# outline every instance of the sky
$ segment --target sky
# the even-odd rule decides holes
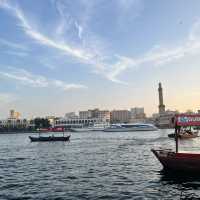
[[[21,113],[23,117],[44,116],[54,115],[61,116],[68,112],[97,108],[104,109],[128,109],[132,107],[144,107],[147,116],[158,111],[158,83],[162,81],[164,96],[164,103],[167,109],[183,111],[190,109],[197,111],[200,107],[200,0],[174,0],[165,1],[157,0],[94,0],[45,0],[41,1],[29,0],[0,0],[0,118],[6,118],[10,109],[14,109]]]

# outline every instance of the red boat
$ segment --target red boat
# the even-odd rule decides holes
[[[178,149],[178,140],[181,129],[181,127],[194,126],[200,126],[200,115],[198,114],[180,114],[175,116],[174,120],[175,128],[175,132],[176,150],[174,151],[170,149],[153,149],[151,150],[163,166],[164,170],[171,171],[181,172],[185,171],[190,172],[199,172],[200,174],[200,151],[199,153],[195,152],[189,153],[191,152],[179,152]]]
[[[49,128],[41,128],[37,130],[40,132],[64,132],[65,131],[63,127],[51,127]]]
[[[53,128],[43,129],[39,129],[39,135],[38,137],[29,136],[29,138],[31,141],[32,142],[47,142],[62,141],[69,141],[70,139],[70,135],[66,136],[64,136],[64,130],[65,131],[63,127],[55,127]],[[55,133],[53,132],[57,133],[58,132],[62,132],[63,134],[62,136],[53,136],[55,135],[49,136],[41,136],[40,134],[43,133]]]

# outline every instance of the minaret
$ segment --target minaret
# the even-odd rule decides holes
[[[165,105],[163,103],[163,91],[161,83],[159,83],[158,94],[159,92],[159,107],[158,105],[159,110],[159,114],[166,112],[165,111]]]

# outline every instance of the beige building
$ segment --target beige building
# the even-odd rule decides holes
[[[144,112],[144,108],[142,107],[134,107],[136,108],[131,108],[130,113],[131,113],[131,117],[130,122],[133,123],[145,122],[146,118],[146,114]]]
[[[130,111],[126,110],[115,110],[111,111],[111,113],[110,117],[111,123],[128,123],[130,120],[131,116]]]
[[[82,119],[93,119],[91,118],[95,119],[93,118],[97,119],[100,119],[101,121],[110,122],[110,111],[106,110],[92,109],[94,110],[83,111],[79,111],[79,118]]]
[[[163,113],[159,114],[159,115],[155,120],[155,125],[161,128],[173,128],[172,118],[176,115],[174,114],[178,114],[178,112],[176,111],[172,111],[168,110]]]
[[[89,111],[79,111],[79,118],[83,119],[87,119],[92,118],[92,114],[91,111],[87,110]]]
[[[17,113],[13,108],[11,111],[10,109],[10,114],[9,118],[14,119],[19,119],[21,115],[18,111]]]
[[[78,117],[75,112],[69,112],[65,114],[65,118],[72,119],[78,118]]]

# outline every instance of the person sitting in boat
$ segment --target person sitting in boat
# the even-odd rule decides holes
[[[191,130],[186,130],[186,133],[192,135],[193,134]]]
[[[185,128],[185,133],[188,134],[192,135],[193,133],[191,129],[192,128],[187,128],[186,130]]]

